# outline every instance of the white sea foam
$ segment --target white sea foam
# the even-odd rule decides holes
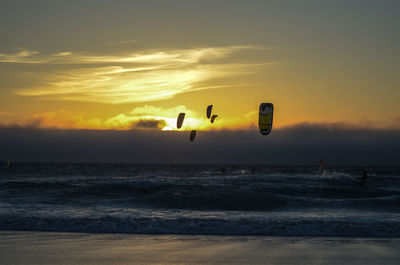
[[[0,229],[116,233],[197,234],[257,235],[352,236],[400,236],[400,168],[368,168],[370,174],[364,187],[359,184],[358,177],[363,167],[330,167],[321,175],[312,167],[298,166],[274,167],[268,166],[157,165],[47,164],[17,164],[12,171],[0,169]]]

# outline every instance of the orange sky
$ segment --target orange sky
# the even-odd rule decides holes
[[[31,8],[29,1],[22,7],[11,3],[4,5],[0,12],[0,32],[4,38],[0,46],[0,123],[7,125],[15,124],[44,127],[106,129],[175,129],[176,118],[179,112],[187,113],[183,130],[244,129],[256,127],[258,106],[262,102],[272,102],[275,106],[275,128],[306,122],[313,123],[343,123],[363,127],[400,128],[400,110],[398,106],[400,77],[398,67],[399,51],[398,16],[394,10],[397,3],[375,6],[353,2],[349,4],[332,3],[324,5],[311,1],[307,4],[278,4],[254,2],[245,5],[235,1],[211,5],[170,1],[169,6],[159,5],[103,2],[99,6],[89,2],[82,5],[74,2],[53,4],[42,1],[40,9]],[[205,116],[205,108],[211,103],[218,117],[212,126]]]

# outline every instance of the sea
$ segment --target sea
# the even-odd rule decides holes
[[[15,163],[9,168],[0,166],[0,230],[77,232],[98,233],[222,235],[314,236],[335,237],[400,237],[400,167],[326,166],[322,175],[315,165],[308,166],[288,165],[283,166],[257,165],[141,164],[67,163]],[[368,174],[365,184],[361,185],[361,173],[364,169]]]

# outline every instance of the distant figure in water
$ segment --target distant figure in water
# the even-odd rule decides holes
[[[223,166],[220,170],[220,171],[222,174],[226,173],[226,168],[224,167]]]
[[[251,171],[254,175],[256,172],[256,168],[254,166]]]
[[[8,156],[7,164],[7,168],[11,168],[12,164],[11,162],[11,158],[9,157]]]
[[[320,160],[319,163],[318,169],[321,175],[322,173],[323,175],[324,169],[324,167],[323,160]]]
[[[365,185],[366,180],[368,176],[367,170],[366,172],[365,170],[361,172],[361,176],[360,183],[363,188]]]

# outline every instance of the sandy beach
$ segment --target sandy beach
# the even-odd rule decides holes
[[[306,264],[397,264],[400,259],[400,238],[333,238],[311,237],[279,237],[257,236],[202,236],[180,235],[134,235],[112,234],[61,233],[51,232],[0,231],[0,263],[6,265],[23,264],[147,264]]]

